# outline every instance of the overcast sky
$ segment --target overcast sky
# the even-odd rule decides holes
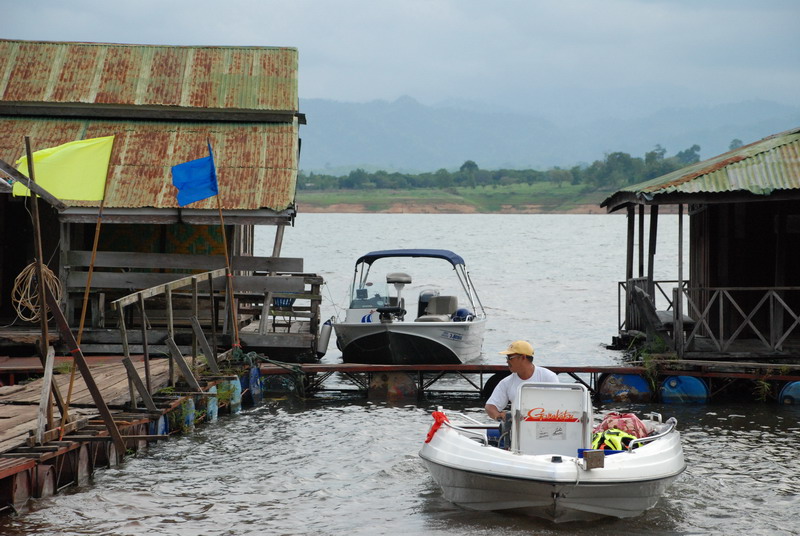
[[[794,0],[495,0],[235,0],[219,1],[1,0],[4,38],[38,40],[111,42],[145,44],[290,46],[299,49],[300,97],[355,102],[393,100],[406,94],[426,104],[458,103],[546,115],[591,113],[633,115],[671,106],[701,106],[757,99],[800,105],[800,1]]]

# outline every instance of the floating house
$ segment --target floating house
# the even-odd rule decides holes
[[[318,329],[321,278],[304,272],[302,259],[280,257],[284,230],[296,217],[295,193],[300,147],[299,126],[306,123],[298,103],[298,52],[295,48],[169,46],[0,40],[0,213],[0,326],[0,352],[30,354],[38,325],[19,318],[15,298],[21,291],[18,276],[37,256],[30,212],[31,197],[11,195],[15,163],[26,154],[26,136],[33,151],[91,138],[114,136],[103,201],[44,197],[38,202],[42,258],[60,282],[60,299],[70,325],[75,328],[86,319],[81,347],[84,353],[121,353],[120,310],[111,305],[116,298],[194,274],[226,268],[225,246],[232,271],[233,292],[227,292],[227,276],[202,281],[193,299],[179,292],[160,292],[157,306],[127,307],[130,351],[141,353],[146,330],[151,351],[164,351],[167,335],[184,347],[192,340],[191,315],[198,317],[204,329],[213,331],[219,348],[230,347],[239,338],[243,347],[262,351],[276,358],[294,359],[315,354]],[[220,195],[180,208],[171,176],[172,166],[209,155],[209,145],[213,151]],[[276,232],[271,253],[255,257],[255,225],[272,226]],[[58,336],[50,334],[50,343],[58,347]]]
[[[685,359],[738,359],[788,362],[800,359],[800,129],[792,129],[649,181],[624,188],[614,193],[600,204],[610,212],[628,211],[626,278],[619,285],[619,343],[646,333],[652,342],[657,337]],[[678,214],[679,253],[676,279],[667,281],[654,279],[660,210]],[[683,254],[685,239],[688,235],[688,263]]]

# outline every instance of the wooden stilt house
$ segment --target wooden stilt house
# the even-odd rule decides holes
[[[628,233],[625,281],[620,283],[620,313],[619,334],[622,339],[641,333],[648,333],[651,339],[657,334],[682,357],[704,359],[800,359],[800,128],[775,135],[655,179],[617,191],[601,204],[609,211],[627,210]],[[654,279],[659,223],[659,209],[665,206],[678,215],[679,252],[676,279],[667,281]],[[683,245],[688,235],[688,274],[684,270]]]
[[[166,46],[0,40],[0,160],[12,165],[25,154],[26,135],[35,151],[82,139],[114,136],[103,202],[59,198],[60,205],[39,201],[43,259],[61,282],[63,308],[75,329],[84,315],[83,352],[120,352],[119,311],[110,304],[121,296],[188,276],[226,267],[225,243],[233,271],[234,301],[226,291],[226,277],[201,282],[199,307],[183,294],[154,293],[154,304],[127,308],[132,351],[142,350],[141,333],[148,332],[151,352],[162,348],[168,334],[184,346],[192,339],[189,318],[192,307],[204,328],[212,330],[221,349],[235,343],[232,334],[240,335],[242,346],[285,359],[315,355],[321,278],[304,273],[302,260],[280,257],[284,228],[294,222],[296,181],[300,148],[299,125],[306,122],[298,107],[296,48]],[[0,344],[9,353],[28,351],[35,325],[18,318],[13,295],[21,287],[16,278],[35,256],[29,197],[11,196],[11,174],[0,175],[0,238],[3,242],[0,276]],[[208,143],[213,147],[220,195],[180,208],[171,179],[171,166],[208,155]],[[254,257],[254,225],[273,225],[276,231],[272,250]],[[92,271],[87,314],[82,313],[90,266]]]

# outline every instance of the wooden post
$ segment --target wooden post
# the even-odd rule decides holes
[[[650,211],[649,247],[648,262],[648,294],[650,295],[654,305],[656,302],[654,276],[654,259],[656,254],[657,236],[657,226],[659,209],[658,205],[652,205]]]
[[[233,283],[233,273],[231,268],[230,257],[228,249],[228,244],[222,209],[221,192],[216,196],[224,249],[226,264],[228,270],[227,277],[227,291],[229,295],[229,304],[231,311],[231,320],[233,324],[233,347],[240,347],[237,315]]]
[[[211,318],[211,323],[212,337],[211,344],[215,357],[218,348],[217,341],[217,328],[218,318],[216,305],[214,291],[214,284],[212,275],[208,274],[209,295],[209,299]]]
[[[167,287],[166,292],[166,303],[168,326],[168,330],[169,338],[174,338],[173,310],[172,303],[172,297],[171,288]],[[174,366],[170,360],[169,369],[169,385],[172,387],[175,383]]]
[[[39,351],[42,364],[46,369],[48,352],[48,326],[46,298],[46,282],[43,275],[44,269],[39,212],[38,207],[38,197],[36,192],[30,189],[35,183],[35,175],[33,157],[29,137],[25,136],[26,155],[28,160],[28,171],[30,178],[25,177],[25,182],[29,186],[32,214],[37,262],[36,266],[40,314],[41,338]],[[60,394],[57,385],[52,380],[52,393],[58,405],[65,422],[69,419],[68,414],[68,408]],[[52,428],[52,419],[48,419],[48,427]],[[48,394],[48,405],[51,397]]]
[[[51,387],[53,379],[53,375],[54,353],[48,352],[45,363],[41,397],[40,398],[35,439],[38,444],[44,443],[44,437],[45,429],[52,429],[51,394]]]
[[[192,318],[196,320],[199,314],[198,303],[198,282],[197,277],[192,277]],[[192,341],[192,366],[193,370],[196,370],[198,349],[198,336],[193,332]]]
[[[273,291],[268,291],[265,295],[263,301],[261,313],[261,317],[259,323],[258,333],[261,335],[265,335],[268,330],[267,326],[272,304],[273,298]]]
[[[625,280],[626,282],[633,277],[633,265],[634,243],[635,217],[635,209],[632,205],[627,208],[627,237],[626,260],[626,275]]]
[[[638,276],[640,278],[644,276],[644,213],[645,209],[644,205],[639,205],[639,227],[638,231],[639,241],[639,246],[638,251],[639,255]]]
[[[150,411],[157,412],[159,411],[154,402],[148,390],[143,383],[130,358],[125,356],[122,361],[122,362],[126,369],[130,381],[136,388],[144,403],[146,408]],[[133,397],[130,402],[134,402]]]
[[[40,344],[40,355],[46,360],[48,352],[48,337],[47,310],[45,296],[45,292],[46,282],[44,278],[43,257],[41,238],[40,218],[38,207],[38,198],[35,193],[30,192],[31,207],[34,232],[34,238],[36,253],[36,271],[38,283],[38,292],[40,312],[41,339]],[[33,156],[30,143],[30,138],[25,136],[25,146],[28,163],[28,171],[31,183],[35,183],[35,177]]]
[[[684,204],[679,204],[678,221],[678,231],[679,235],[678,246],[678,291],[673,297],[673,309],[674,313],[673,326],[673,335],[675,342],[675,347],[678,352],[679,357],[683,357],[684,349],[683,303],[683,281],[684,277],[683,270],[683,246],[684,228],[683,224],[684,208]]]
[[[202,328],[197,317],[193,316],[191,320],[194,335],[201,347],[206,358],[208,366],[212,373],[219,374],[220,372],[216,359],[216,354],[209,344],[202,330]]]
[[[148,393],[152,393],[152,388],[150,368],[149,351],[147,332],[147,319],[145,311],[145,304],[144,295],[140,293],[139,296],[139,304],[141,315],[141,327],[142,339],[143,355],[145,374],[145,382]],[[172,366],[170,362],[169,373],[170,386],[172,385],[171,381],[173,376]]]
[[[274,241],[272,256],[275,257],[279,257],[281,252],[285,226],[279,224],[276,228],[276,233]]]
[[[202,389],[182,355],[174,340],[170,337],[166,341],[171,354],[172,360],[174,360],[190,388],[197,392],[202,392]]]
[[[99,411],[120,455],[125,453],[125,443],[118,429],[97,385],[94,380],[89,367],[58,305],[57,301],[50,291],[46,287],[46,294],[47,304],[50,308],[55,318],[62,336],[70,349],[96,406]]]

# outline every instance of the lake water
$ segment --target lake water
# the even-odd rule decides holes
[[[403,534],[479,535],[536,534],[800,534],[799,408],[756,403],[746,404],[605,406],[600,410],[658,411],[679,421],[688,468],[654,509],[635,519],[556,525],[523,516],[465,511],[446,502],[417,456],[437,404],[481,416],[479,399],[431,399],[415,403],[389,404],[343,395],[323,395],[305,401],[290,397],[272,401],[198,429],[194,434],[154,445],[116,468],[96,472],[91,484],[33,504],[24,516],[0,518],[0,534],[127,535],[164,534],[195,535],[269,534],[273,535]],[[625,217],[609,215],[403,215],[305,214],[285,233],[283,255],[305,257],[305,270],[325,277],[323,315],[332,316],[344,305],[356,257],[371,250],[394,248],[447,248],[463,255],[490,316],[481,362],[502,363],[496,352],[518,337],[532,340],[538,364],[553,365],[615,364],[621,355],[604,347],[615,333],[617,318],[616,282],[624,275]],[[675,279],[677,275],[677,217],[661,217],[656,278]],[[271,254],[273,234],[267,227],[258,231],[259,255]],[[323,361],[334,362],[339,358],[333,344]]]

